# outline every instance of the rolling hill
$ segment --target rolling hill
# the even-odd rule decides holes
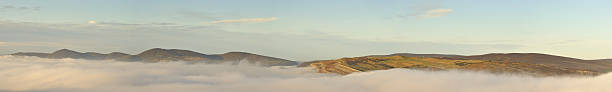
[[[443,70],[460,70],[481,71],[500,74],[503,73],[518,74],[522,74],[534,76],[547,76],[570,75],[597,75],[609,72],[612,70],[612,65],[610,65],[610,61],[602,60],[584,60],[573,58],[552,55],[533,53],[523,53],[491,54],[468,56],[453,55],[433,54],[413,54],[401,53],[403,54],[379,55],[375,55],[359,57],[345,58],[330,60],[322,60],[303,63],[297,66],[304,67],[311,67],[317,69],[318,72],[325,73],[349,74],[355,72],[363,72],[396,68],[404,68],[424,70],[432,70],[436,71]]]

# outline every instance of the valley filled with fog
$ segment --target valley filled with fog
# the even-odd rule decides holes
[[[6,55],[0,57],[0,91],[42,91],[65,92],[81,92],[85,91],[104,92],[209,92],[602,92],[612,90],[608,85],[612,85],[612,74],[606,74],[594,77],[533,77],[517,75],[497,75],[479,72],[461,71],[438,71],[436,72],[404,69],[396,69],[357,73],[346,75],[323,74],[309,68],[298,68],[293,66],[275,67],[260,67],[255,65],[243,64],[236,65],[175,62],[153,63],[106,61],[98,61],[74,59],[48,59],[32,57],[19,57]]]

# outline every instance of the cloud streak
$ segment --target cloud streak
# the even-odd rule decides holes
[[[7,9],[22,10],[36,10],[34,11],[40,10],[40,7],[36,6],[35,7],[27,6],[22,6],[8,5],[3,5],[5,6],[0,6],[1,9]]]
[[[48,42],[4,42],[0,41],[0,47],[3,46],[65,46],[67,45],[62,45],[58,43]]]
[[[400,69],[356,73],[344,76],[315,73],[312,69],[289,67],[272,67],[268,68],[245,65],[232,66],[220,64],[189,64],[177,62],[155,63],[122,62],[108,61],[94,61],[71,59],[47,59],[27,57],[0,56],[0,79],[6,79],[0,83],[0,91],[36,91],[69,92],[137,92],[145,91],[150,92],[166,92],[170,91],[189,92],[315,92],[603,92],[612,90],[608,85],[612,85],[612,75],[608,74],[596,77],[553,77],[539,78],[511,75],[495,75],[477,72],[457,71],[448,71],[434,72]]]
[[[252,18],[236,19],[231,19],[221,20],[210,22],[213,24],[229,23],[252,23],[267,22],[278,20],[278,18],[274,17],[270,17],[272,18]]]
[[[186,11],[180,11],[176,13],[180,15],[181,15],[181,16],[194,18],[198,19],[213,20],[217,20],[221,17],[217,16],[215,16],[215,14],[203,12]]]
[[[428,10],[427,12],[422,15],[418,16],[421,17],[428,18],[437,17],[446,16],[454,11],[451,9],[431,9],[433,10]]]

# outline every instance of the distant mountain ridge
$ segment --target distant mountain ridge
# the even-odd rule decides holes
[[[62,49],[51,53],[40,53],[22,52],[10,54],[16,56],[32,56],[44,58],[58,59],[67,58],[79,59],[96,60],[105,60],[128,61],[133,62],[137,61],[150,62],[158,62],[181,61],[202,61],[208,63],[238,63],[244,61],[253,64],[258,64],[264,66],[285,66],[296,65],[297,62],[284,59],[277,58],[266,56],[243,52],[231,52],[223,54],[208,55],[188,50],[172,49],[153,48],[145,51],[136,55],[132,55],[124,53],[118,52],[113,52],[108,54],[104,54],[93,52],[88,52],[84,53],[66,49]]]

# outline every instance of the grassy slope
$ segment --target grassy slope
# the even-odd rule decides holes
[[[461,70],[482,71],[494,73],[516,73],[537,76],[569,75],[597,75],[601,73],[589,70],[579,69],[567,69],[559,68],[538,64],[532,64],[517,62],[494,62],[479,60],[459,60],[435,58],[421,57],[392,56],[386,57],[365,57],[345,58],[334,60],[330,60],[315,62],[310,64],[311,67],[317,68],[319,72],[328,73],[349,74],[353,72],[361,72],[377,70],[382,70],[396,68],[403,68],[427,70]]]

